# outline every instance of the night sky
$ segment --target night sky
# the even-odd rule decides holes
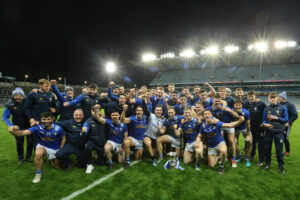
[[[289,37],[299,42],[300,24],[300,11],[298,1],[248,1],[244,0],[228,1],[221,0],[169,1],[68,1],[61,0],[37,1],[29,1],[5,0],[0,2],[0,21],[1,25],[0,38],[0,70],[3,75],[14,76],[20,81],[24,81],[24,74],[29,74],[28,81],[35,82],[41,77],[45,77],[49,74],[50,78],[67,77],[67,82],[71,84],[82,84],[84,80],[93,81],[99,84],[107,84],[108,76],[104,69],[104,63],[111,59],[117,63],[119,71],[117,75],[113,75],[112,79],[121,82],[126,75],[133,81],[129,84],[135,83],[139,85],[143,83],[142,69],[132,65],[130,61],[140,59],[143,52],[149,49],[158,55],[169,50],[177,52],[188,46],[194,46],[199,47],[203,46],[209,41],[223,42],[230,41],[240,45],[247,44],[258,37],[272,38]]]

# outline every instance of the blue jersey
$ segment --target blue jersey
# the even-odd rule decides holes
[[[116,143],[121,144],[122,144],[124,138],[124,134],[128,132],[127,125],[121,122],[120,122],[116,125],[113,123],[111,119],[107,119],[106,117],[106,121],[108,132],[108,139]]]
[[[138,140],[143,140],[144,138],[145,133],[148,121],[148,119],[146,115],[145,116],[144,114],[142,119],[138,119],[136,115],[134,116],[132,116],[128,119],[130,119],[129,130],[129,136],[130,136]]]
[[[32,134],[36,134],[36,135],[38,139],[38,144],[54,150],[58,150],[60,148],[61,140],[62,137],[65,136],[65,132],[64,131],[59,125],[53,124],[53,128],[49,130],[45,129],[43,125],[42,124],[30,128],[28,129]]]
[[[219,121],[217,124],[213,124],[213,123],[208,125],[206,122],[203,123],[200,128],[200,134],[205,135],[206,135],[207,140],[207,144],[209,148],[213,148],[217,146],[220,142],[224,141],[224,140],[221,134],[221,128],[223,124],[224,123]]]
[[[201,99],[197,101],[195,101],[195,104],[200,101],[203,105],[203,106],[206,110],[207,107],[211,107],[213,104],[213,99],[211,98],[207,98],[207,101],[205,102],[204,103]]]
[[[183,115],[184,113],[184,109],[185,107],[181,104],[176,104],[174,107],[175,110],[177,115]],[[191,108],[193,106],[191,104],[187,103],[186,106],[187,108]]]
[[[250,120],[250,112],[247,110],[243,108],[242,107],[242,111],[240,112],[238,112],[234,110],[236,112],[237,112],[239,116],[243,116],[245,120],[243,121],[245,122],[243,122],[236,127],[234,128],[237,130],[242,130],[246,129],[246,124],[247,120]]]
[[[233,119],[231,115],[228,111],[220,109],[219,109],[212,107],[208,107],[205,109],[210,109],[214,117],[215,117],[221,121],[227,123],[229,123],[233,121]]]
[[[180,128],[182,128],[182,132],[184,135],[184,137],[186,141],[186,143],[191,143],[195,142],[198,135],[199,130],[198,121],[196,118],[192,118],[192,120],[188,122],[184,122],[186,123],[180,125]]]
[[[173,125],[177,124],[179,128],[181,121],[181,119],[185,118],[184,117],[180,115],[175,115],[173,119],[167,118],[164,120],[163,127],[166,127],[167,134],[175,138],[181,138],[181,136],[178,137],[174,132]]]

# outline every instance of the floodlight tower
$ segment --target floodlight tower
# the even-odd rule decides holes
[[[109,63],[108,61],[105,65],[106,71],[108,72],[109,76],[109,81],[110,81],[113,74],[116,70],[116,64],[115,63],[110,61]]]

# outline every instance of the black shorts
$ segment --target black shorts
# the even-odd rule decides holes
[[[156,148],[156,139],[154,139],[148,136],[144,136],[147,137],[151,140],[151,144],[152,148]]]

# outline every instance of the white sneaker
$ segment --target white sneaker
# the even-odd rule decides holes
[[[40,182],[42,174],[36,174],[35,178],[33,179],[33,183],[37,183]]]
[[[92,164],[88,165],[87,164],[86,174],[90,174],[93,170],[94,168]]]

